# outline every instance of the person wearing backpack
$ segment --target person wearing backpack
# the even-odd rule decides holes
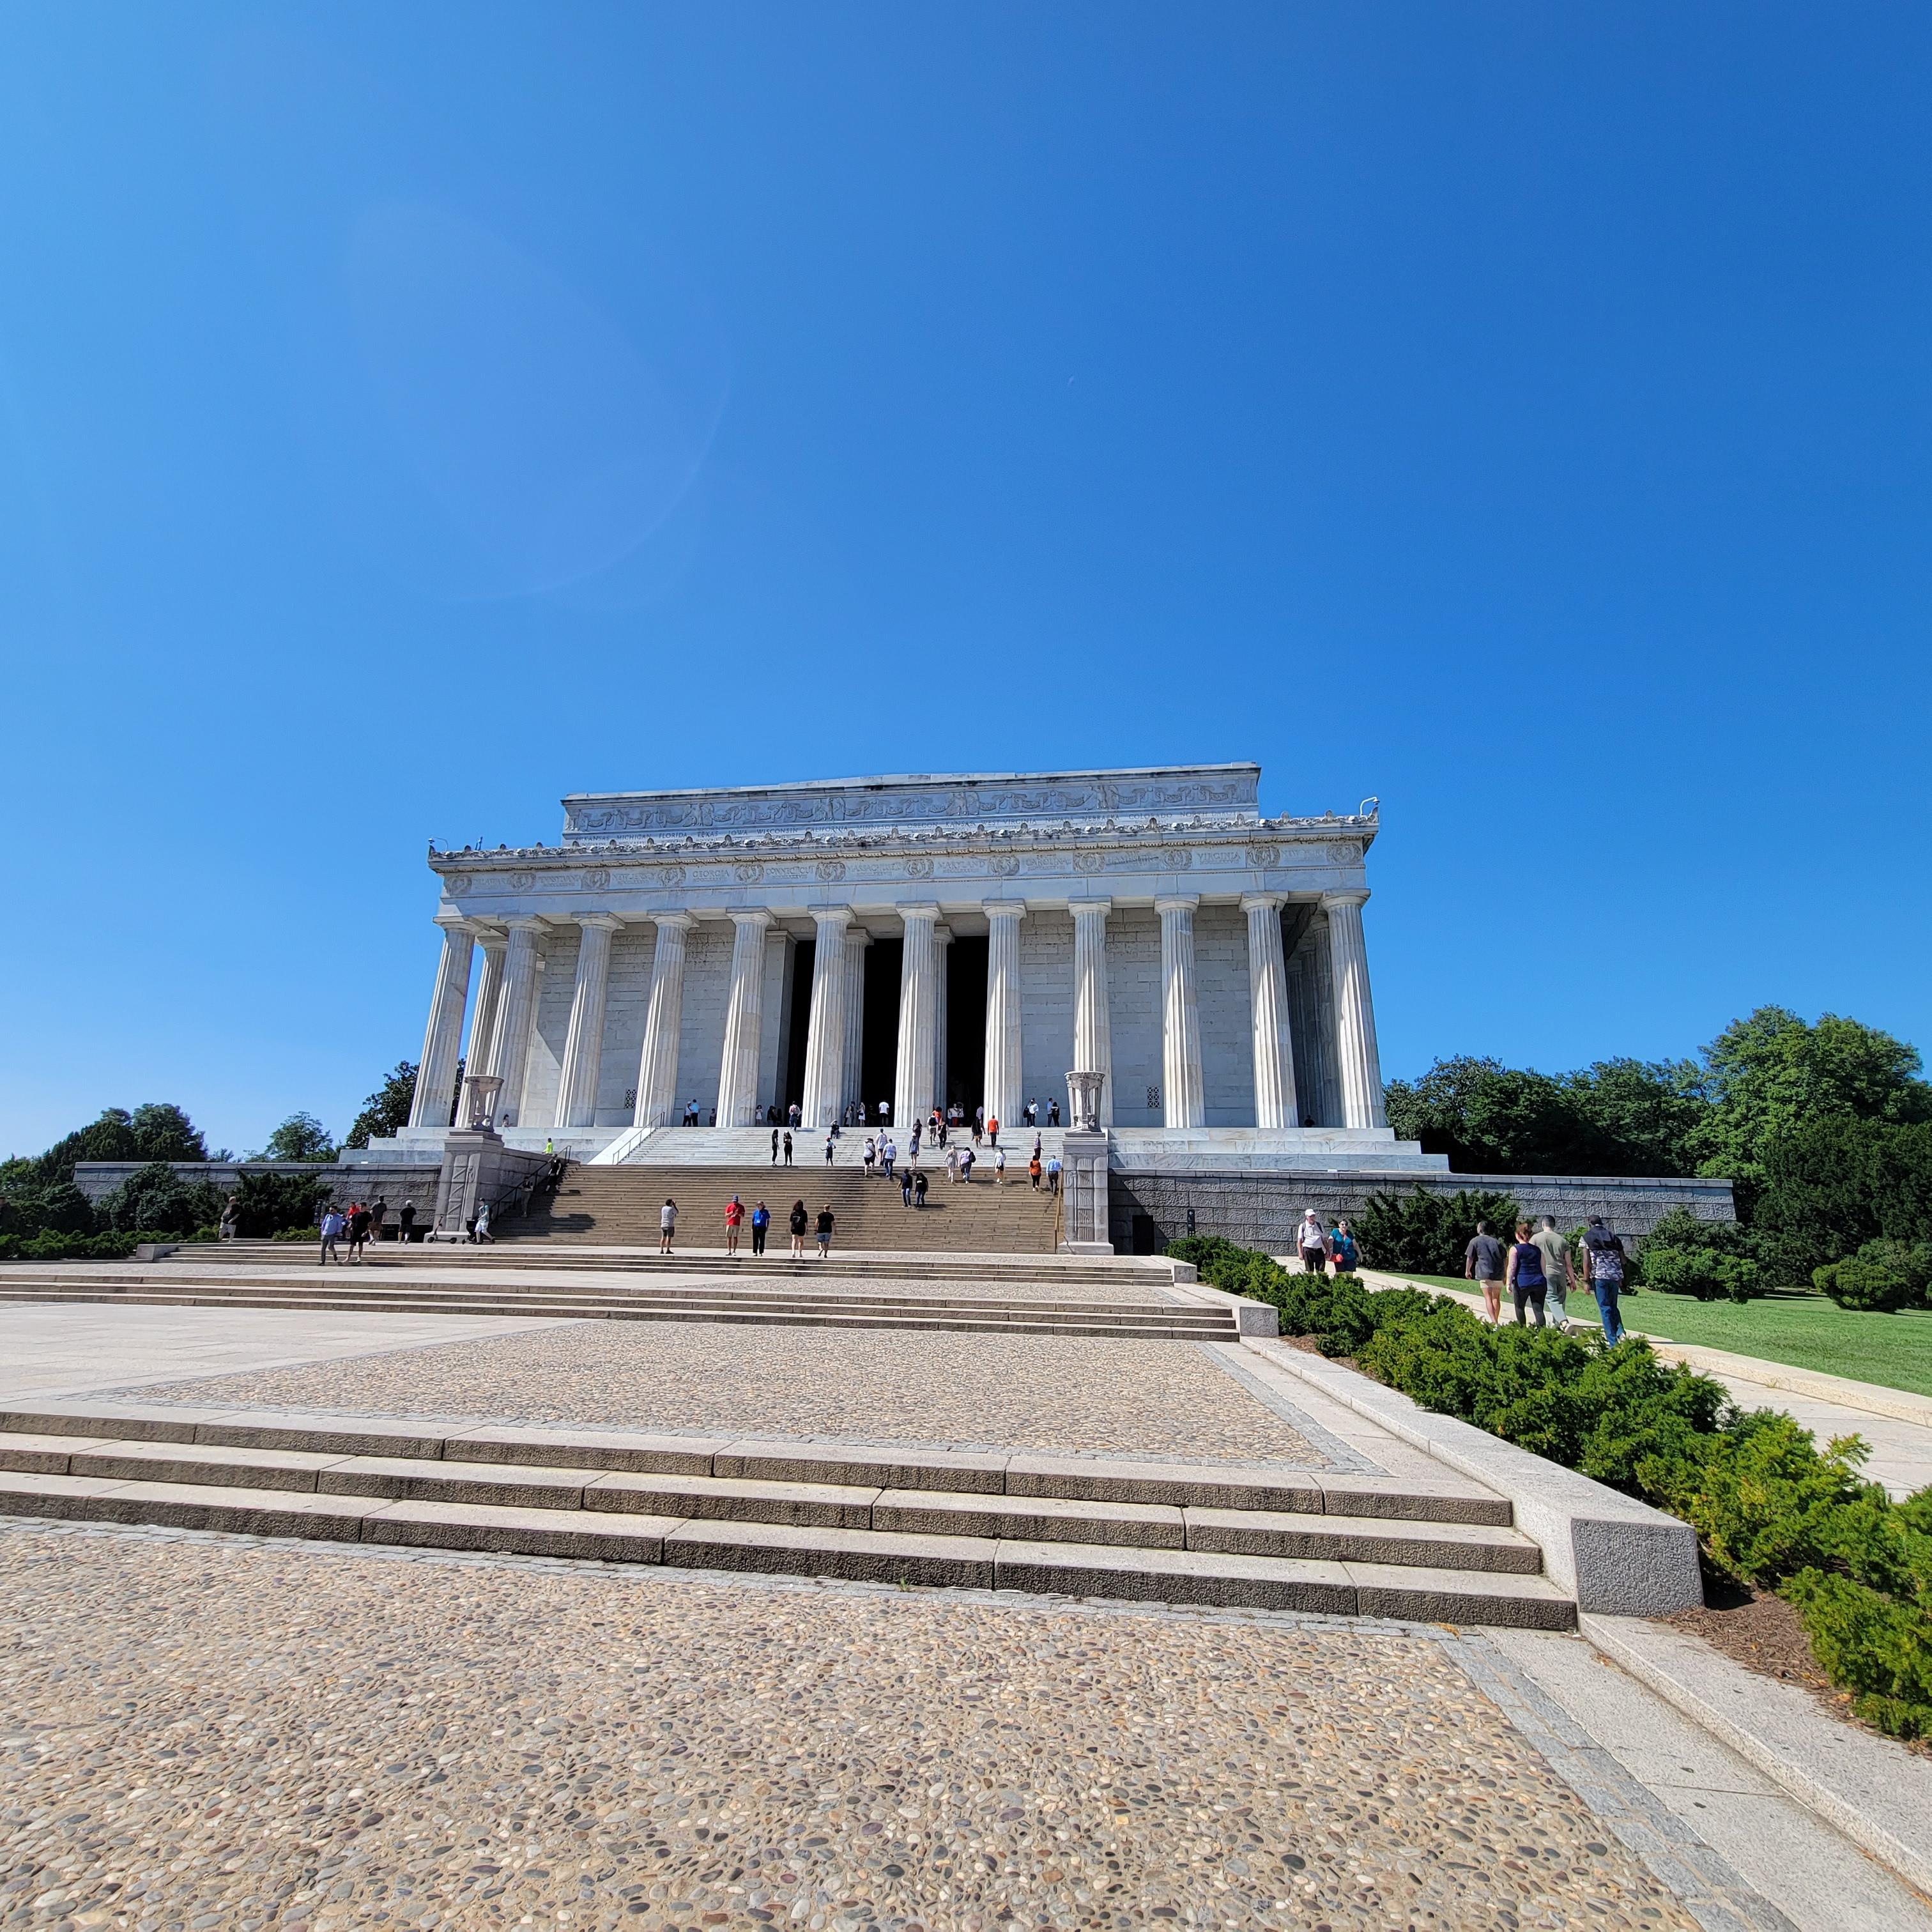
[[[1625,1278],[1628,1258],[1621,1240],[1607,1229],[1600,1216],[1590,1216],[1582,1240],[1592,1289],[1598,1304],[1606,1342],[1613,1346],[1622,1339],[1624,1332],[1620,1315],[1620,1295]]]

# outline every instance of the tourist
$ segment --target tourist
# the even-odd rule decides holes
[[[838,1132],[838,1124],[835,1120],[828,1130],[824,1150],[825,1164],[829,1167],[834,1164],[836,1146]]]
[[[993,1142],[994,1152],[993,1156],[995,1173],[995,1182],[997,1185],[1003,1185],[1006,1163],[1005,1150],[998,1148],[996,1138]]]
[[[920,1170],[916,1172],[914,1178],[914,1207],[922,1210],[926,1203],[928,1183],[927,1175],[924,1170]]]
[[[1327,1242],[1316,1211],[1311,1208],[1306,1209],[1298,1230],[1297,1242],[1304,1274],[1325,1274],[1329,1253]]]
[[[890,1180],[893,1178],[894,1168],[897,1156],[896,1144],[888,1133],[880,1142],[880,1158],[885,1177]]]
[[[1036,1098],[1029,1101],[1024,1110],[1024,1124],[1030,1127],[1036,1127],[1039,1125],[1040,1104]]]
[[[984,1132],[985,1108],[982,1106],[976,1108],[972,1123],[971,1137],[976,1148],[982,1144]]]
[[[1336,1274],[1354,1274],[1359,1264],[1359,1248],[1346,1217],[1337,1220],[1330,1236],[1330,1244]]]
[[[959,1178],[962,1184],[970,1184],[972,1169],[976,1162],[976,1156],[972,1148],[968,1145],[959,1150]]]
[[[668,1255],[673,1253],[673,1240],[678,1210],[674,1199],[668,1197],[660,1211],[660,1253]]]
[[[368,1238],[371,1243],[380,1241],[382,1238],[384,1225],[387,1213],[387,1204],[384,1197],[378,1196],[369,1207],[370,1220]]]
[[[794,1146],[792,1133],[788,1130],[784,1132],[783,1138],[783,1165],[788,1168],[792,1166],[794,1160]]]
[[[1028,1168],[1030,1190],[1036,1193],[1040,1191],[1043,1169],[1037,1143],[1029,1161]]]
[[[1568,1325],[1566,1292],[1575,1278],[1568,1242],[1557,1230],[1554,1216],[1544,1215],[1540,1230],[1532,1238],[1542,1254],[1546,1285],[1546,1306],[1550,1324],[1562,1330]]]
[[[1545,1304],[1546,1283],[1542,1251],[1532,1240],[1529,1223],[1525,1220],[1516,1224],[1515,1240],[1509,1250],[1504,1280],[1511,1292],[1516,1326],[1546,1326]],[[1534,1316],[1533,1324],[1526,1322],[1526,1306]]]
[[[470,1240],[472,1244],[494,1244],[494,1238],[490,1232],[491,1210],[489,1202],[486,1200],[480,1204],[471,1229]]]
[[[805,1238],[808,1230],[808,1218],[802,1199],[795,1200],[789,1216],[789,1227],[791,1240],[790,1253],[794,1258],[803,1258]]]
[[[413,1240],[414,1225],[416,1213],[413,1202],[406,1198],[398,1214],[398,1241],[406,1245]]]
[[[695,1128],[698,1124],[699,1116],[698,1102],[694,1096],[688,1103],[683,1118],[683,1126],[690,1128]]]
[[[878,1118],[882,1128],[889,1124],[891,1118],[891,1106],[889,1100],[883,1099],[878,1104]]]
[[[935,1114],[935,1124],[934,1132],[937,1144],[943,1150],[946,1148],[948,1141],[948,1124],[945,1119],[939,1118]]]
[[[827,1257],[836,1219],[829,1202],[823,1207],[816,1217],[815,1234],[819,1258],[822,1259]]]
[[[1058,1100],[1055,1098],[1049,1100],[1047,1123],[1049,1127],[1059,1127],[1061,1124],[1060,1111]]]
[[[914,1170],[910,1166],[900,1174],[899,1180],[903,1204],[908,1208],[911,1206]]]
[[[736,1254],[741,1226],[745,1211],[739,1196],[735,1192],[724,1209],[725,1250],[728,1255]]]
[[[354,1264],[363,1264],[370,1224],[369,1210],[362,1204],[352,1204],[348,1218],[347,1230],[350,1262]]]
[[[988,1114],[986,1121],[986,1132],[988,1144],[997,1149],[1000,1124],[997,1114]]]
[[[868,1136],[865,1141],[863,1156],[863,1170],[866,1178],[871,1178],[875,1172],[878,1149],[873,1136]]]
[[[326,1265],[332,1258],[341,1265],[341,1258],[337,1252],[337,1244],[346,1228],[346,1219],[332,1205],[324,1211],[320,1227],[320,1248],[319,1265]]]
[[[761,1256],[765,1253],[766,1237],[770,1217],[770,1211],[765,1202],[760,1198],[752,1210],[750,1222],[752,1232],[752,1252],[754,1256]]]
[[[770,1138],[771,1154],[771,1164],[778,1165],[780,1148],[780,1135],[778,1128],[775,1125],[772,1130]]]
[[[789,1105],[788,1110],[788,1124],[792,1129],[796,1129],[801,1124],[801,1112],[800,1104],[794,1102]]]
[[[1601,1324],[1606,1342],[1613,1346],[1622,1339],[1624,1331],[1620,1314],[1620,1292],[1625,1279],[1628,1258],[1620,1239],[1607,1229],[1600,1215],[1590,1216],[1582,1239],[1592,1290],[1598,1306]]]
[[[1061,1190],[1062,1163],[1060,1157],[1057,1154],[1049,1156],[1046,1164],[1048,1191],[1051,1196],[1058,1196]]]
[[[912,1128],[910,1144],[909,1160],[916,1166],[917,1162],[922,1138],[922,1124],[915,1118]]]
[[[239,1208],[237,1194],[231,1193],[225,1198],[218,1231],[218,1240],[225,1241],[232,1240],[237,1238]]]
[[[950,1184],[957,1185],[959,1177],[959,1149],[956,1146],[945,1149],[945,1162]]]
[[[1465,1276],[1476,1280],[1483,1294],[1489,1322],[1492,1325],[1499,1325],[1502,1288],[1505,1270],[1504,1245],[1490,1233],[1487,1221],[1478,1220],[1475,1234],[1466,1248]]]

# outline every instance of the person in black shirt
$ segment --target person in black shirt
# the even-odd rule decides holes
[[[788,1220],[791,1241],[791,1255],[801,1258],[804,1252],[804,1243],[808,1226],[808,1217],[802,1199],[794,1201]]]
[[[819,1255],[822,1259],[828,1255],[836,1218],[829,1202],[823,1208],[816,1217],[815,1232]]]
[[[1499,1324],[1502,1288],[1506,1269],[1506,1252],[1503,1243],[1492,1234],[1486,1221],[1478,1221],[1475,1234],[1466,1247],[1466,1278],[1475,1280],[1483,1292],[1489,1322],[1492,1326]]]

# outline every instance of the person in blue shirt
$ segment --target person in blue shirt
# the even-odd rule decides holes
[[[755,1204],[750,1218],[752,1245],[752,1251],[754,1256],[762,1255],[765,1251],[766,1234],[771,1217],[766,1204],[760,1199]]]

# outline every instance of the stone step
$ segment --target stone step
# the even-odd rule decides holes
[[[816,1306],[809,1298],[761,1305],[700,1298],[667,1304],[623,1294],[551,1294],[520,1288],[480,1290],[287,1284],[253,1286],[210,1281],[141,1288],[92,1280],[86,1283],[10,1275],[0,1282],[0,1302],[112,1302],[138,1306],[253,1307],[297,1311],[511,1316],[544,1318],[713,1322],[776,1327],[817,1326],[987,1334],[1195,1341],[1238,1340],[1235,1318],[1211,1311],[1123,1310],[1112,1315],[1064,1314],[1051,1305],[952,1313],[942,1308],[862,1310]]]

